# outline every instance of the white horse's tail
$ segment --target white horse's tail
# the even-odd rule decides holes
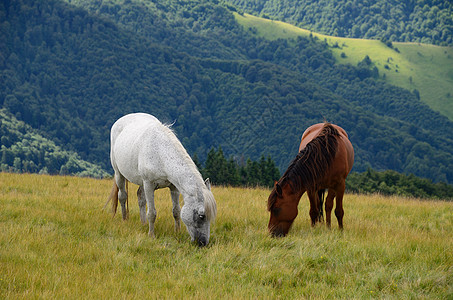
[[[104,206],[104,209],[111,200],[112,202],[112,212],[113,216],[111,217],[114,217],[116,213],[118,205],[118,195],[119,189],[116,183],[115,178],[113,181],[113,185],[109,196]],[[127,197],[126,198],[126,210],[127,216],[129,215],[128,198],[128,182],[126,179],[126,193]]]

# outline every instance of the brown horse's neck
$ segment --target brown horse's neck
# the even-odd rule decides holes
[[[290,180],[286,180],[286,184],[282,188],[286,194],[292,196],[291,198],[295,201],[299,202],[302,196],[306,191],[305,187],[302,185],[297,186],[292,182]]]

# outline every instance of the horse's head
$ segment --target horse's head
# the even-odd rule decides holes
[[[213,221],[216,215],[216,204],[212,193],[210,189],[210,184],[207,179],[206,185],[201,188],[196,195],[191,195],[184,199],[184,205],[181,210],[181,218],[186,226],[192,241],[196,241],[199,246],[205,246],[209,243],[210,233],[210,222]]]
[[[298,209],[297,207],[301,196],[294,192],[290,182],[288,182],[282,185],[276,182],[268,200],[268,211],[270,211],[270,218],[268,226],[268,230],[273,237],[279,237],[286,236],[292,224],[298,213]]]

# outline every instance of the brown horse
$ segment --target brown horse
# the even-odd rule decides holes
[[[327,226],[330,228],[331,222],[331,213],[335,196],[336,204],[335,213],[340,229],[343,229],[343,217],[344,213],[342,203],[345,187],[345,180],[352,167],[354,159],[354,150],[346,132],[339,126],[328,123],[321,123],[310,126],[303,134],[298,154],[280,179],[275,185],[268,199],[268,211],[270,211],[270,217],[268,228],[272,236],[284,236],[288,233],[291,226],[298,213],[298,204],[302,195],[306,190],[310,203],[310,214],[312,226],[318,221],[322,221],[323,214],[322,209],[323,196],[325,189],[329,189],[325,204]]]

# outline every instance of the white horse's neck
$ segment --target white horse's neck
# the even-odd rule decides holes
[[[202,177],[196,166],[184,148],[176,138],[175,136],[176,141],[173,145],[172,149],[168,149],[166,152],[169,162],[171,159],[172,163],[165,166],[168,168],[167,172],[169,181],[180,191],[184,198],[188,196],[196,196],[200,192],[202,188],[206,188]]]
[[[192,168],[192,166],[186,164],[181,166],[178,173],[174,173],[169,175],[169,179],[172,184],[178,189],[185,199],[188,196],[196,196],[201,190],[204,186],[204,182],[203,182],[202,178],[197,169]]]
[[[176,141],[165,155],[168,155],[167,160],[172,160],[172,164],[167,164],[167,174],[169,180],[179,191],[182,195],[186,204],[197,204],[192,201],[198,201],[203,202],[204,209],[209,221],[216,218],[216,205],[214,197],[209,189],[206,185],[197,167],[190,157],[185,149],[173,134],[173,137]]]

